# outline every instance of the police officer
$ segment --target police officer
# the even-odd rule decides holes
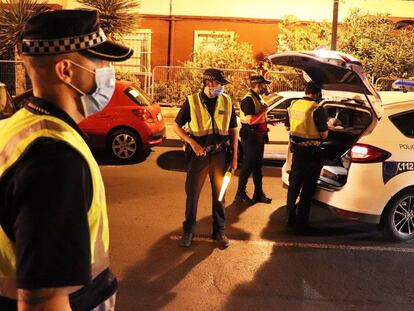
[[[262,76],[256,75],[250,78],[251,88],[241,101],[240,108],[240,120],[242,125],[240,131],[240,135],[243,153],[243,159],[239,176],[238,190],[235,197],[235,201],[249,205],[259,202],[270,204],[272,200],[265,195],[262,184],[262,163],[263,159],[264,145],[268,140],[268,130],[266,120],[266,111],[267,107],[261,95],[266,93],[267,89],[266,85],[271,83]],[[250,199],[246,192],[246,187],[250,173],[253,173],[253,178],[255,190],[254,191],[253,199]]]
[[[288,109],[288,118],[286,118],[285,126],[290,132],[290,145],[293,153],[291,170],[289,176],[289,184],[287,196],[287,203],[288,225],[295,228],[298,233],[306,233],[311,232],[312,228],[308,223],[311,203],[312,198],[314,194],[322,166],[321,161],[321,150],[320,146],[323,139],[327,138],[328,134],[328,116],[326,110],[317,103],[321,98],[321,89],[315,82],[310,82],[306,85],[305,92],[305,97],[293,102]],[[300,197],[297,205],[296,202],[300,192]]]
[[[226,169],[234,171],[237,167],[237,145],[238,141],[237,120],[230,97],[224,93],[224,85],[230,83],[223,77],[223,72],[217,69],[211,68],[204,71],[203,76],[203,89],[198,93],[188,96],[177,116],[174,125],[174,131],[187,145],[187,159],[188,163],[185,187],[186,195],[186,203],[185,220],[183,224],[183,234],[181,245],[188,248],[191,244],[196,223],[197,206],[201,190],[207,175],[209,175],[212,191],[212,214],[213,220],[212,239],[217,240],[221,247],[229,247],[229,241],[224,233],[225,223],[225,209],[224,200],[220,201],[218,199],[223,179]],[[188,123],[189,135],[182,127]]]
[[[104,184],[97,164],[84,139],[85,135],[76,125],[86,117],[104,108],[112,96],[115,86],[115,73],[109,62],[125,60],[132,55],[133,50],[107,40],[97,21],[97,11],[73,10],[60,10],[38,14],[27,21],[22,33],[19,49],[33,86],[33,96],[26,105],[12,116],[0,130],[0,310],[103,310],[114,310],[117,280],[109,268],[109,233]]]

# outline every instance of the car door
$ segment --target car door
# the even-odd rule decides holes
[[[265,144],[264,153],[264,159],[277,160],[285,160],[287,153],[287,148],[289,140],[289,136],[288,132],[285,127],[284,123],[287,113],[287,109],[290,105],[292,101],[297,99],[301,97],[287,97],[280,100],[276,103],[268,108],[267,115],[267,120],[268,124],[269,132],[268,131],[269,140],[268,144]]]

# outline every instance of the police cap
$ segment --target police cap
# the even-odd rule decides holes
[[[254,75],[250,77],[250,82],[251,84],[256,83],[271,84],[271,81],[267,80],[261,75]]]
[[[90,57],[111,61],[122,61],[127,59],[132,56],[133,50],[127,47],[108,40],[103,30],[99,27],[97,11],[87,10],[56,10],[38,14],[30,18],[26,23],[22,32],[20,40],[20,51],[22,55],[38,56],[60,54],[72,52],[80,52],[85,54]]]
[[[213,80],[223,85],[231,83],[230,82],[224,78],[224,74],[221,70],[213,68],[208,68],[210,69],[206,69],[203,74],[203,80]]]

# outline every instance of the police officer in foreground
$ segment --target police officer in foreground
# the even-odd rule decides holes
[[[251,88],[241,101],[240,108],[240,120],[241,124],[240,135],[243,153],[243,158],[239,178],[238,189],[235,197],[235,201],[249,205],[259,202],[263,203],[270,204],[272,200],[266,196],[263,191],[262,178],[262,165],[264,149],[264,145],[268,140],[268,130],[266,120],[266,113],[267,107],[261,95],[265,94],[268,91],[266,85],[271,83],[262,76],[256,75],[250,77],[250,82]],[[252,199],[246,194],[246,187],[250,173],[253,173],[253,178],[255,190]]]
[[[321,88],[315,82],[309,82],[305,88],[305,97],[293,102],[288,109],[288,118],[286,118],[285,126],[290,133],[290,148],[293,153],[291,170],[289,176],[289,184],[287,196],[287,202],[288,226],[293,227],[297,233],[311,233],[312,228],[309,224],[309,217],[312,198],[314,194],[322,166],[321,159],[321,149],[320,147],[322,140],[327,138],[328,134],[328,115],[325,109],[317,103],[321,98]],[[296,203],[300,192],[299,202]]]
[[[99,168],[85,141],[85,136],[77,124],[86,117],[103,109],[112,96],[115,86],[115,72],[109,61],[121,61],[129,58],[134,52],[130,49],[107,40],[97,21],[97,11],[73,10],[59,10],[39,14],[29,19],[23,30],[19,48],[24,64],[33,86],[33,96],[26,105],[12,116],[0,130],[0,310],[57,310],[61,311],[114,310],[117,280],[109,268],[109,230],[104,186]]]
[[[237,120],[230,97],[224,93],[224,85],[230,83],[223,77],[223,72],[217,69],[211,68],[204,71],[203,76],[203,89],[198,93],[188,96],[177,116],[173,127],[175,132],[186,144],[187,174],[185,186],[186,196],[186,203],[185,220],[183,224],[183,236],[180,245],[188,248],[191,244],[195,227],[198,202],[201,190],[207,176],[209,174],[212,191],[212,214],[213,220],[212,239],[217,240],[221,247],[229,247],[229,241],[224,233],[225,225],[225,207],[224,200],[220,201],[218,199],[224,175],[227,169],[234,171],[237,167],[237,147],[238,139]],[[188,123],[189,135],[182,127]]]

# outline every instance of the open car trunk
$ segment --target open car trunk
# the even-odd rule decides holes
[[[366,129],[370,126],[373,121],[373,117],[370,109],[356,104],[330,101],[322,103],[328,112],[330,128],[328,138],[322,144],[322,161],[323,167],[320,178],[320,185],[329,188],[334,188],[343,186],[346,182],[349,165],[349,160],[347,154],[351,147]]]

